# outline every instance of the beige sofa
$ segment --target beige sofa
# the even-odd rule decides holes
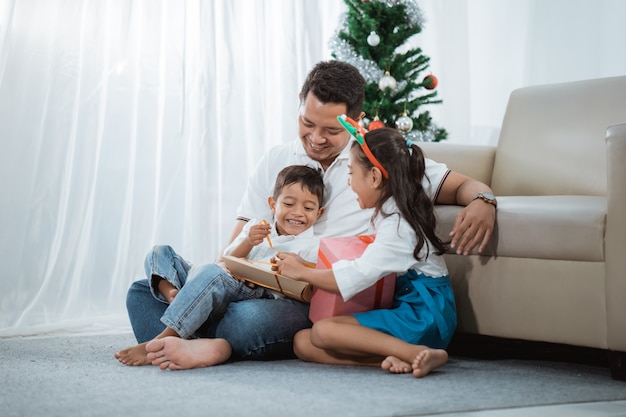
[[[446,257],[457,299],[458,332],[606,349],[608,353],[613,378],[626,379],[626,76],[521,88],[511,93],[497,146],[476,146],[447,143],[423,143],[422,147],[428,157],[448,164],[450,168],[490,184],[498,200],[496,229],[489,248],[484,254],[464,256],[448,253]],[[438,205],[439,231],[450,230],[459,207]]]

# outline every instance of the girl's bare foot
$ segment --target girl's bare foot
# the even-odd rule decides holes
[[[431,371],[447,363],[448,359],[448,355],[446,351],[441,349],[426,349],[418,353],[414,359],[412,365],[414,377],[419,378],[426,376]]]
[[[413,370],[411,364],[404,361],[394,356],[389,356],[381,362],[381,368],[388,371],[392,373],[409,373]]]
[[[166,337],[161,339],[156,339],[148,343],[146,347],[148,360],[154,365],[158,366],[162,369],[179,370],[205,367],[219,364],[224,362],[230,358],[232,351],[230,344],[224,339],[197,339],[187,340],[174,337]]]
[[[129,366],[135,366],[148,365],[152,362],[148,358],[146,348],[147,342],[117,352],[114,356],[122,363]]]

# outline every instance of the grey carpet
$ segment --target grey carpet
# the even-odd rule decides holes
[[[423,379],[415,379],[408,375],[394,375],[375,368],[345,367],[310,364],[295,360],[264,362],[236,362],[214,367],[187,371],[161,371],[154,366],[130,367],[122,365],[113,358],[113,352],[135,343],[131,334],[115,335],[0,339],[0,415],[5,417],[20,416],[166,416],[170,417],[205,416],[419,416],[448,412],[595,401],[626,400],[626,382],[613,381],[606,367],[567,363],[516,359],[492,360],[453,356],[447,365]]]

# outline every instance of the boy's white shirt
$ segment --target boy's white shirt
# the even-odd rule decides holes
[[[276,255],[276,251],[296,253],[306,261],[314,264],[317,262],[320,239],[314,235],[312,226],[297,235],[279,235],[276,228],[275,222],[271,227],[269,236],[273,247],[270,247],[267,239],[252,248],[246,259],[267,262]],[[261,221],[256,219],[251,219],[244,227],[240,233],[224,251],[224,255],[230,255],[235,248],[244,240],[248,238],[250,228]],[[259,266],[264,266],[260,263]]]
[[[380,213],[376,218],[374,223],[376,236],[374,242],[369,245],[359,259],[351,260],[339,260],[331,266],[342,297],[346,301],[359,292],[373,285],[382,277],[394,272],[400,275],[411,269],[430,277],[436,278],[448,275],[448,271],[443,257],[435,254],[433,244],[424,245],[420,252],[421,261],[415,260],[413,253],[417,240],[416,234],[412,228],[399,212],[394,199],[390,198],[383,206],[383,213],[394,213],[384,218]],[[428,253],[428,257],[424,260],[424,255]]]

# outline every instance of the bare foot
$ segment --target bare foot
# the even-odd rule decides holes
[[[168,303],[171,303],[179,291],[174,285],[165,279],[157,275],[152,275],[152,279],[158,279],[157,289],[161,293]]]
[[[151,363],[147,356],[146,346],[147,342],[122,350],[114,355],[120,362],[126,365],[133,366],[149,365]]]
[[[163,293],[163,295],[170,304],[171,304],[177,294],[178,294],[179,290],[174,287],[173,288],[168,290]]]
[[[446,351],[441,349],[427,349],[418,353],[414,359],[412,365],[414,377],[419,378],[426,376],[431,371],[447,363],[448,359],[448,355]]]
[[[411,364],[404,361],[394,356],[388,356],[381,364],[381,368],[388,371],[392,373],[409,373],[413,370]]]
[[[156,339],[150,342],[146,345],[147,357],[150,362],[161,369],[179,370],[206,367],[216,365],[224,362],[230,358],[232,351],[230,344],[224,339],[197,339],[187,340],[174,337],[167,337],[160,339]]]

